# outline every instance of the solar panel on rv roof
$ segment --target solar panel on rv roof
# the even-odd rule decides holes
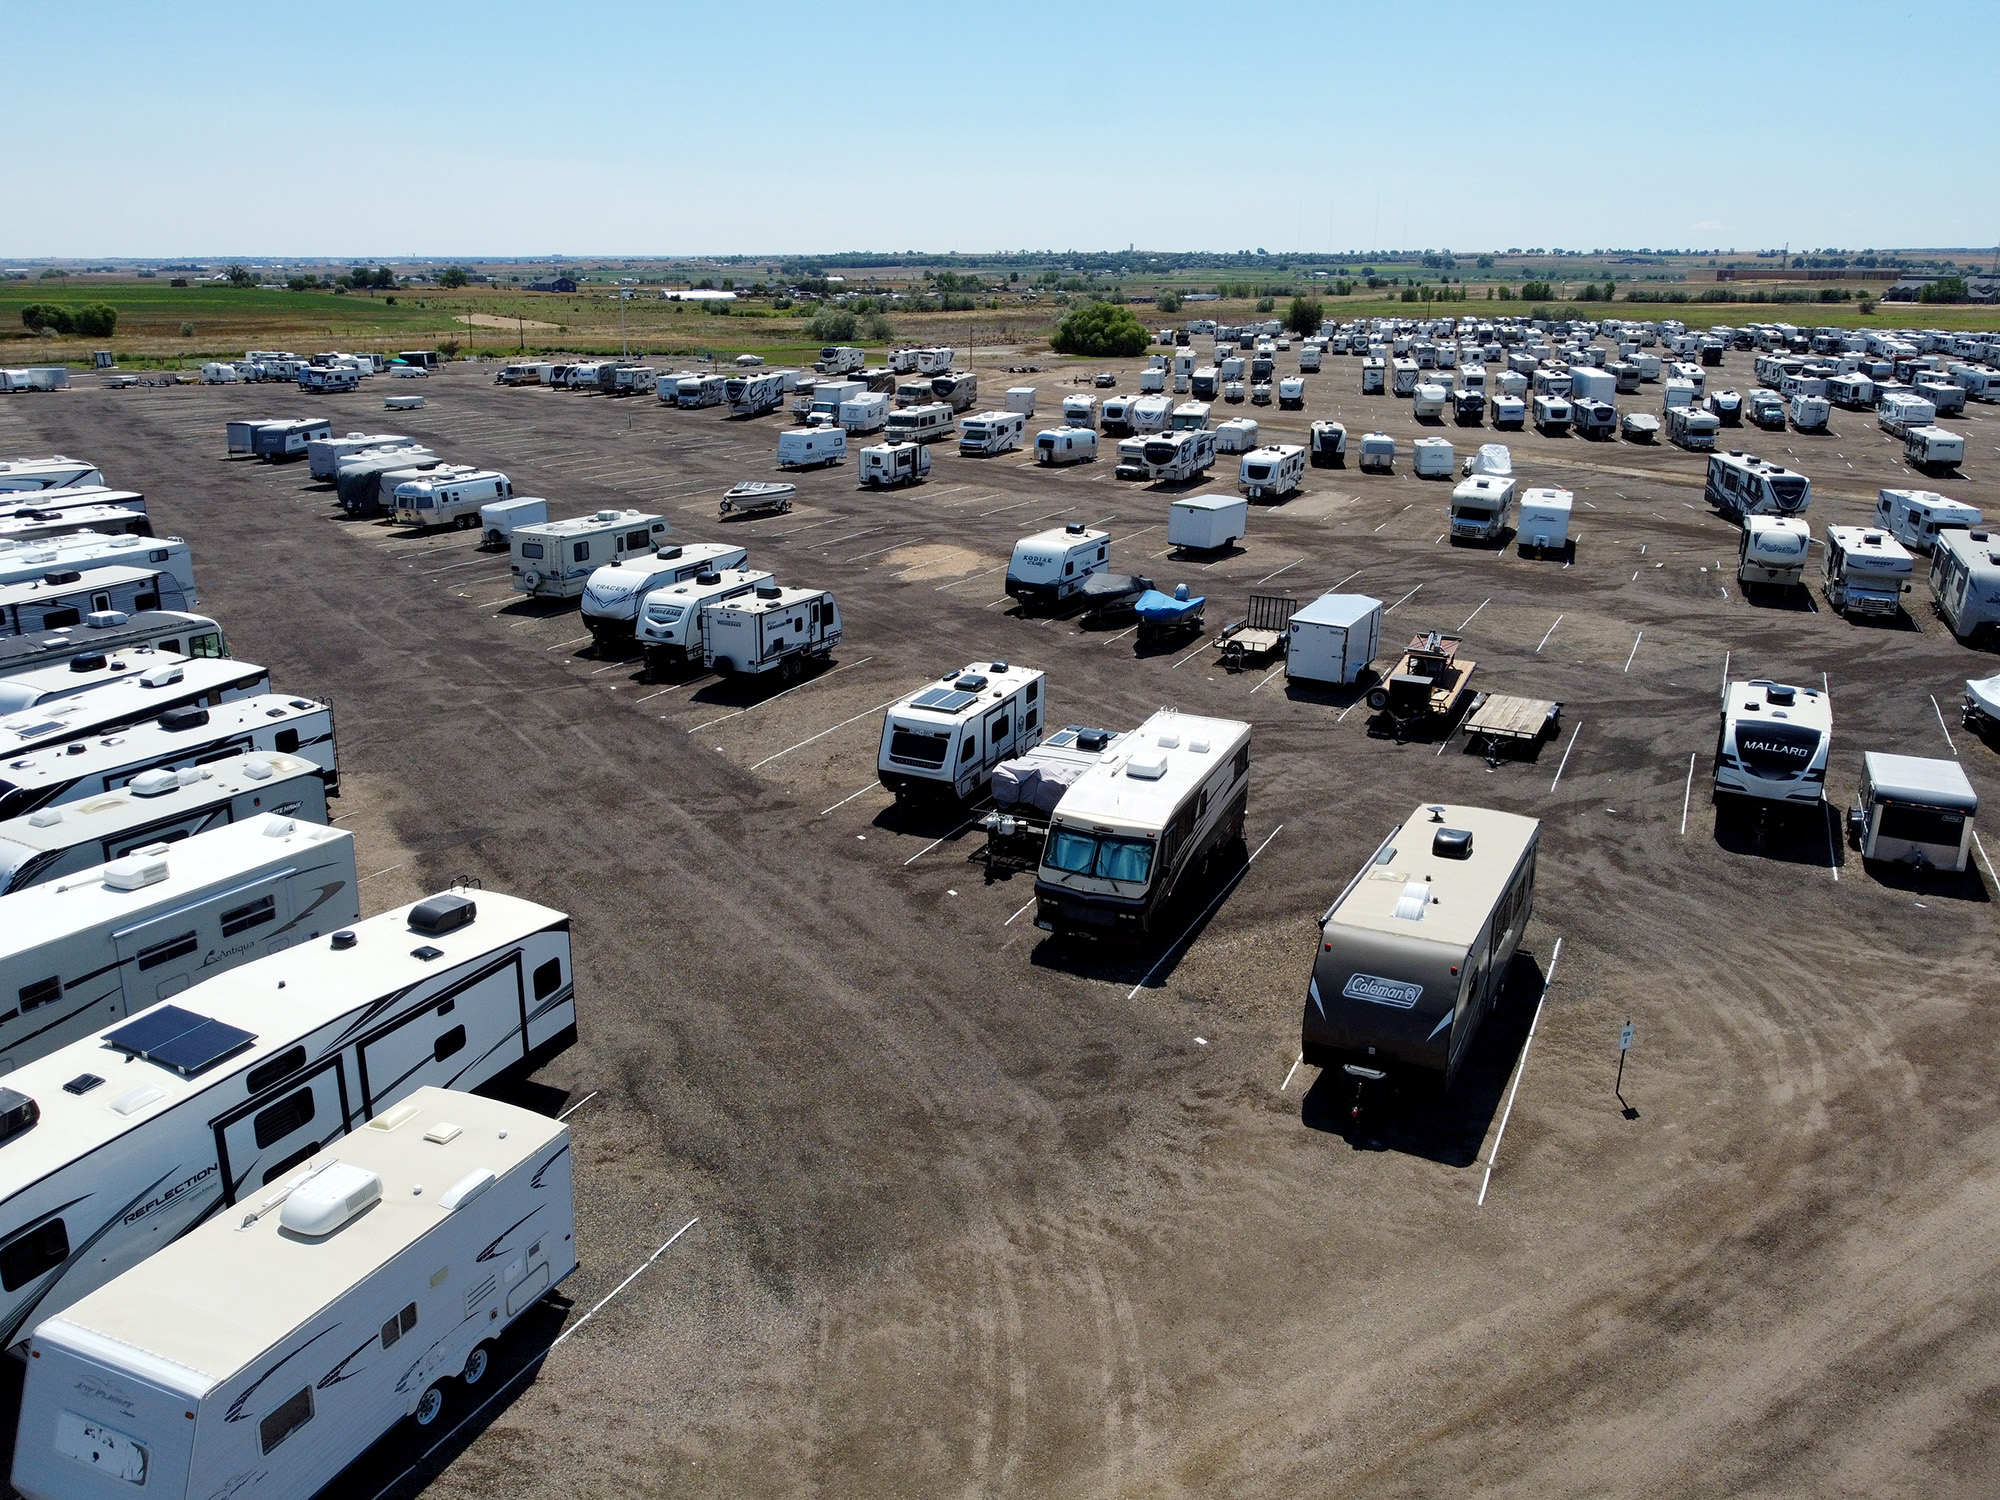
[[[105,1035],[107,1043],[134,1056],[162,1064],[190,1078],[254,1042],[256,1035],[172,1005],[164,1005]]]
[[[941,688],[933,688],[920,695],[912,701],[912,707],[920,707],[948,713],[956,713],[976,700],[976,694]]]

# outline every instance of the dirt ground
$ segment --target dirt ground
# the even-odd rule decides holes
[[[1735,531],[1702,502],[1702,458],[1668,449],[1507,434],[1521,479],[1576,492],[1574,565],[1442,543],[1449,484],[1323,469],[1286,505],[1253,507],[1246,546],[1206,563],[1166,552],[1167,492],[1115,481],[1110,458],[1062,472],[937,448],[929,484],[889,495],[857,490],[855,463],[805,475],[791,515],[719,524],[720,490],[767,472],[784,421],[491,384],[492,366],[456,365],[424,385],[425,410],[383,414],[384,381],[332,398],[271,389],[78,389],[0,404],[0,451],[86,454],[195,546],[204,606],[287,689],[330,698],[371,910],[468,875],[574,914],[581,1040],[523,1098],[573,1115],[583,1270],[510,1343],[512,1383],[433,1451],[399,1431],[342,1478],[339,1494],[693,1495],[1986,1495],[2000,1457],[2000,1126],[1995,1123],[1993,867],[1931,881],[1862,866],[1826,821],[1757,839],[1716,825],[1707,793],[1723,675],[1827,683],[1836,710],[1830,800],[1853,798],[1864,748],[1959,758],[1984,796],[2000,793],[1994,750],[1957,725],[1962,679],[1996,669],[1941,628],[1921,580],[1894,626],[1851,624],[1816,602],[1746,603],[1734,581]],[[1247,870],[1173,947],[1075,957],[1030,925],[1031,876],[987,881],[962,816],[901,813],[873,779],[881,707],[928,677],[999,656],[1048,670],[1052,721],[1131,726],[1162,703],[1255,724]],[[574,610],[514,603],[503,555],[342,518],[303,469],[225,460],[225,417],[324,412],[339,430],[393,427],[550,497],[553,515],[623,504],[665,513],[680,540],[738,539],[785,583],[836,589],[846,631],[833,668],[787,692],[697,674],[662,681],[593,654]],[[1294,1062],[1317,917],[1397,819],[1429,800],[1486,803],[1544,820],[1538,900],[1507,1005],[1448,1103],[1392,1101],[1351,1129],[1341,1086]],[[1352,694],[1289,688],[1281,672],[1225,673],[1201,646],[1141,653],[1131,635],[1015,615],[1000,583],[1015,538],[1068,519],[1110,531],[1114,566],[1208,594],[1211,633],[1261,584],[1309,598],[1337,583],[1394,604],[1385,637],[1461,627],[1482,688],[1561,700],[1562,732],[1531,761],[1489,764],[1453,742],[1372,737]],[[2000,410],[1972,409],[1964,480],[1914,480],[1868,414],[1836,412],[1831,435],[1724,433],[1813,477],[1813,523],[1864,520],[1880,485],[1928,486],[2000,511]],[[1298,413],[1216,407],[1297,441],[1315,416],[1415,438],[1407,400],[1359,396],[1359,360],[1330,356]],[[1073,375],[980,373],[985,394],[1036,383],[1045,421]],[[1620,1105],[1612,1090],[1620,1025],[1637,1027]],[[1709,378],[1749,390],[1749,354]],[[1462,455],[1492,432],[1440,427]],[[1230,457],[1205,488],[1234,490]]]

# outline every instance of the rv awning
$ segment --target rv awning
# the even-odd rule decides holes
[[[1955,761],[1866,752],[1864,756],[1865,775],[1877,798],[1927,807],[1976,812],[1978,804],[1977,795],[1959,764]]]

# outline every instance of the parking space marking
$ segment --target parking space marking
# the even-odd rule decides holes
[[[902,863],[906,868],[924,855],[948,840],[956,837],[976,825],[979,820],[979,815],[974,817],[951,832],[934,840]]]
[[[1253,694],[1277,675],[1284,670],[1284,664],[1277,666],[1262,679],[1250,690]]]
[[[1536,648],[1536,655],[1540,652],[1564,617],[1563,613],[1559,614],[1549,628]]]
[[[1691,785],[1697,757],[1695,753],[1691,753],[1686,785],[1684,792],[1683,814],[1680,829],[1681,835],[1685,837],[1691,797]]]
[[[1191,935],[1199,930],[1208,917],[1245,877],[1255,861],[1285,825],[1280,822],[1249,856],[1245,863],[1216,895],[1202,912],[1166,949],[1142,978],[1128,993],[1128,1001],[1137,997],[1158,970],[1178,951]]]
[[[1520,1057],[1517,1061],[1513,1083],[1487,1163],[1476,1206],[1483,1206],[1491,1179],[1500,1146],[1524,1075],[1529,1053],[1559,960],[1563,940],[1559,937],[1552,951],[1549,967],[1544,976],[1544,984]]]
[[[1580,734],[1582,722],[1578,721],[1573,727],[1569,744],[1565,750],[1556,774],[1551,783],[1551,792],[1553,792],[1567,764],[1568,759]]]
[[[1287,1073],[1284,1081],[1281,1085],[1281,1093],[1285,1092],[1292,1078],[1303,1062],[1303,1051],[1298,1056]]]
[[[2000,886],[2000,876],[1996,876],[1991,863],[1976,830],[1973,830],[1972,837],[1975,845],[1978,850],[1981,860],[1986,863],[1990,877],[1996,886]]]
[[[1637,633],[1626,663],[1622,672],[1629,674],[1629,670],[1636,653],[1639,644],[1643,639],[1643,630]]]
[[[946,591],[967,582],[990,575],[994,571],[998,571],[1009,566],[1009,563],[1002,563],[941,586],[936,586],[933,591]]]
[[[899,540],[888,545],[870,552],[840,560],[844,563],[854,563],[893,550],[898,547],[909,544]]]
[[[1384,610],[1385,615],[1404,603],[1425,585],[1419,584]]]
[[[1471,622],[1491,601],[1490,595],[1462,622],[1459,628],[1462,632]]]
[[[737,717],[745,715],[756,709],[762,708],[806,687],[825,680],[850,666],[858,666],[874,659],[872,655],[853,663],[847,663],[828,672],[783,690],[767,698],[715,719],[693,727],[685,732],[690,734]]]
[[[1171,667],[1176,668],[1196,656],[1210,649],[1211,643],[1204,641],[1203,643],[1173,663]]]
[[[1300,557],[1257,580],[1253,587],[1265,583],[1307,559]]]
[[[823,547],[829,547],[838,543],[878,532],[883,529],[887,529],[885,524],[868,528],[817,544]]]
[[[1036,905],[1038,897],[1030,900],[1003,922],[1003,927],[1011,925],[1013,921]]]
[[[903,695],[898,695],[873,708],[866,710],[765,758],[749,768],[754,771],[801,748],[827,736],[848,725],[872,714],[883,711]]]
[[[1957,756],[1956,748],[1942,715],[1941,708],[1936,697],[1933,693],[1931,699],[1941,729],[1954,756]]]
[[[844,798],[822,811],[817,815],[823,817],[835,810],[878,786],[879,782],[872,782]]]

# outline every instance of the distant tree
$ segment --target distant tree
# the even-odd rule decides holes
[[[114,335],[118,317],[117,309],[106,303],[100,302],[84,305],[73,312],[75,331],[83,336],[107,338]]]
[[[1269,313],[1275,309],[1275,299],[1270,296],[1261,296],[1255,304],[1255,310],[1260,313]]]
[[[865,324],[865,336],[869,342],[888,343],[894,338],[894,328],[884,313],[878,311],[868,315]]]
[[[468,273],[460,267],[452,266],[444,270],[439,277],[440,288],[456,290],[464,287],[471,281]]]
[[[808,337],[823,344],[839,344],[849,342],[856,337],[858,321],[854,313],[844,308],[826,308],[817,313],[807,326]]]
[[[65,334],[75,331],[73,319],[69,309],[60,305],[51,303],[31,303],[23,306],[20,315],[23,325],[32,331],[39,333],[46,329]]]
[[[443,359],[447,361],[456,357],[461,346],[459,341],[454,338],[446,338],[437,344],[437,351]]]
[[[1519,300],[1528,301],[1549,301],[1553,296],[1552,283],[1545,281],[1529,281],[1523,283],[1518,293]]]
[[[1962,303],[1968,301],[1968,290],[1964,277],[1948,275],[1926,285],[1918,291],[1918,301],[1924,303]]]
[[[290,291],[299,292],[316,289],[319,284],[315,278],[308,275],[296,275],[288,278],[287,287]]]
[[[1296,296],[1292,299],[1286,319],[1286,328],[1303,338],[1317,333],[1323,318],[1323,309],[1318,299]]]
[[[1875,311],[1876,305],[1875,299],[1871,297],[1862,297],[1858,304],[1858,309],[1863,315],[1871,314]]]
[[[1137,356],[1149,346],[1149,335],[1130,309],[1106,303],[1094,303],[1067,313],[1057,327],[1050,344],[1057,352],[1090,356]]]
[[[1159,311],[1168,314],[1176,313],[1181,310],[1182,304],[1180,296],[1171,289],[1165,289],[1158,293],[1156,305]]]
[[[1494,265],[1494,258],[1490,255],[1482,255],[1477,258],[1477,266],[1481,269],[1492,269]]]
[[[241,288],[257,285],[257,277],[247,268],[239,264],[233,264],[226,269],[227,280],[231,286]]]

